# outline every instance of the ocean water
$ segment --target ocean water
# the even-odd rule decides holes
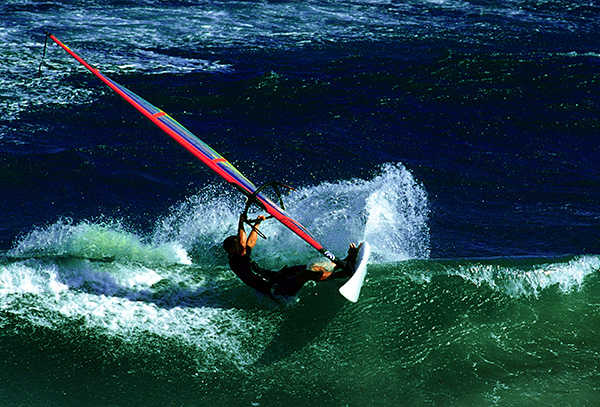
[[[465,1],[452,0],[248,1],[4,0],[0,6],[0,375],[0,405],[9,406],[600,406],[600,43],[600,6],[596,0],[531,0]],[[339,282],[307,285],[296,299],[283,306],[254,293],[230,272],[220,242],[235,229],[244,202],[241,196],[114,94],[61,49],[49,43],[43,59],[45,30],[51,32],[96,68],[164,110],[223,155],[256,184],[276,179],[298,188],[285,198],[288,213],[307,227],[324,246],[343,257],[349,242],[369,241],[373,251],[360,301],[353,305],[338,295]],[[319,254],[277,222],[268,221],[254,253],[258,262],[269,268],[301,264]]]

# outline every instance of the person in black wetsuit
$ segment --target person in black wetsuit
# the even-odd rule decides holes
[[[263,268],[251,259],[252,250],[257,242],[258,235],[257,230],[260,224],[266,217],[259,216],[248,237],[244,229],[245,215],[240,216],[238,228],[238,234],[227,237],[222,244],[229,257],[229,265],[233,272],[246,284],[257,291],[272,296],[295,296],[307,281],[325,281],[340,278],[350,277],[353,269],[352,265],[356,257],[358,250],[354,244],[350,245],[349,254],[345,261],[346,266],[336,268],[331,272],[319,267],[309,269],[304,265],[285,267],[279,271],[274,271]]]

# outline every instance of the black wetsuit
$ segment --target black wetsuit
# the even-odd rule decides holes
[[[251,248],[246,248],[246,255],[242,256],[236,253],[229,255],[229,265],[233,272],[247,285],[259,292],[269,295],[280,295],[291,296],[296,294],[303,286],[296,282],[294,276],[300,271],[305,269],[305,266],[300,266],[286,267],[278,272],[262,268],[255,262],[251,258]]]

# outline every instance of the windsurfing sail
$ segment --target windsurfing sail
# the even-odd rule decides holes
[[[326,257],[335,262],[339,262],[331,252],[327,250],[298,222],[288,216],[283,209],[273,202],[266,196],[250,181],[222,156],[159,108],[112,80],[90,65],[50,33],[46,33],[47,37],[51,39],[91,72],[120,96],[133,106],[147,118],[229,183],[234,186],[248,197],[253,199],[270,215],[279,221]]]

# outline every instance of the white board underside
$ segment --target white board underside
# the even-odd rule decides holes
[[[355,271],[353,275],[339,290],[340,294],[350,301],[355,302],[358,300],[362,286],[364,282],[367,272],[367,265],[370,254],[370,247],[367,242],[363,242],[360,248],[355,265]]]

